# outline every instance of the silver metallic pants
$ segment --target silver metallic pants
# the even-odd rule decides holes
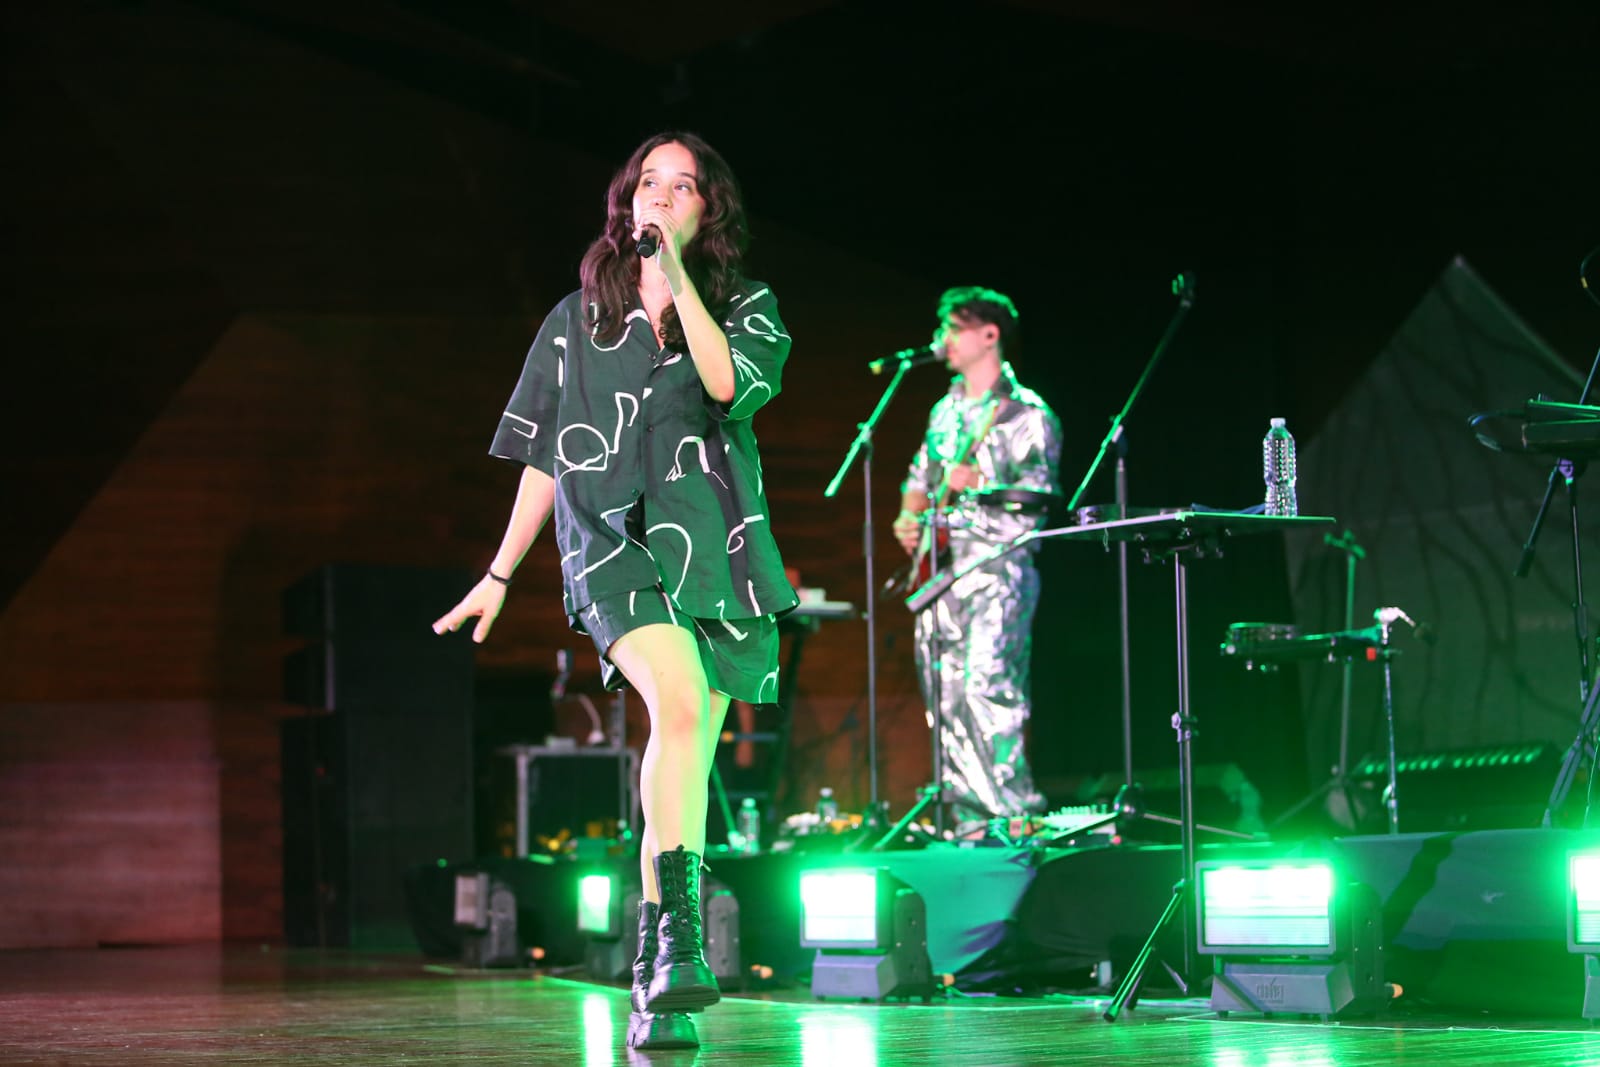
[[[960,821],[1045,810],[1044,798],[1037,792],[1024,752],[1024,728],[1030,713],[1031,630],[1041,588],[1031,555],[1016,552],[967,575],[917,617],[915,630],[917,666],[932,729],[937,706],[941,727],[944,799]],[[937,644],[938,672],[929,672]]]

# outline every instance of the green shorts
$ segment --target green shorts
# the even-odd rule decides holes
[[[591,637],[600,655],[603,683],[609,691],[626,687],[626,680],[607,655],[613,644],[625,634],[646,625],[661,623],[679,626],[692,632],[709,687],[751,704],[774,704],[778,694],[778,637],[776,620],[770,615],[749,619],[730,620],[697,618],[678,609],[660,586],[611,595],[587,605],[569,619],[574,629]]]

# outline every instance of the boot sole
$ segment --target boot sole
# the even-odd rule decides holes
[[[694,1025],[687,1015],[681,1013],[661,1014],[643,1014],[634,1011],[630,1016],[626,1042],[628,1048],[641,1049],[669,1049],[698,1048],[699,1044]]]
[[[716,985],[688,984],[663,991],[646,1001],[646,1011],[655,1014],[675,1012],[697,1012],[718,1002],[721,998],[720,990]]]

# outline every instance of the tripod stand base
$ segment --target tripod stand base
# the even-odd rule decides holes
[[[1597,732],[1600,728],[1600,682],[1590,687],[1583,706],[1579,731],[1564,757],[1543,816],[1542,825],[1547,828],[1561,825],[1564,815],[1571,816],[1565,810],[1572,787],[1586,767],[1593,773],[1597,760]],[[1590,826],[1590,809],[1586,799],[1579,824],[1585,830]]]
[[[940,787],[936,785],[922,787],[918,802],[892,827],[877,841],[868,848],[869,852],[881,851],[900,836],[915,820],[918,815],[929,806],[940,801],[942,794]]]
[[[1355,804],[1352,798],[1354,784],[1348,776],[1336,774],[1277,816],[1267,827],[1269,832],[1277,831],[1288,825],[1292,825],[1297,818],[1310,809],[1317,808],[1331,821],[1345,830],[1352,831],[1356,828]],[[1333,809],[1336,804],[1342,809],[1337,814]]]
[[[1167,906],[1117,990],[1102,1017],[1107,1022],[1115,1022],[1123,1009],[1134,1004],[1147,966],[1155,954],[1155,946],[1169,924],[1182,913],[1188,894],[1188,882],[1181,879],[1174,887]],[[1189,988],[1189,976],[1176,974],[1171,967],[1164,964],[1169,973],[1173,973],[1182,992],[1187,993]]]

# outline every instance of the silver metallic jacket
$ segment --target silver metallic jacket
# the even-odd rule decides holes
[[[931,728],[934,707],[940,716],[945,799],[961,819],[984,819],[992,816],[1044,810],[1044,798],[1036,791],[1023,748],[1023,731],[1030,712],[1031,628],[1041,588],[1030,545],[974,570],[919,615],[916,622],[916,657]],[[945,566],[957,568],[1043,524],[1046,516],[1039,509],[994,504],[987,491],[1000,488],[1057,494],[1061,438],[1060,421],[1038,395],[1017,382],[1009,364],[1002,364],[1002,376],[984,397],[969,399],[959,378],[932,410],[925,439],[912,461],[904,489],[923,489],[936,504],[946,465],[959,458],[976,434],[984,434],[967,460],[984,473],[985,491],[963,493],[950,500],[941,516],[949,531],[949,559]],[[936,657],[940,669],[929,671]]]

